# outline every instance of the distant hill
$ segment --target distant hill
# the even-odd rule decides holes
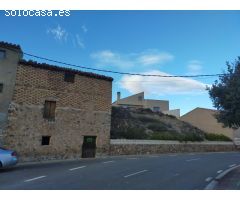
[[[182,121],[173,116],[167,115],[160,112],[158,113],[154,112],[149,109],[136,109],[132,108],[112,107],[111,130],[111,139],[145,139],[168,140],[191,141],[201,141],[205,140],[208,134],[198,128],[193,126],[188,123]],[[217,136],[217,138],[213,137],[212,141],[213,140],[229,140],[228,138],[224,138]]]

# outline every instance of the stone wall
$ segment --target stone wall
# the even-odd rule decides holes
[[[110,136],[111,94],[112,83],[109,81],[78,75],[76,74],[74,83],[65,82],[63,72],[49,70],[20,65],[17,70],[16,82],[13,100],[10,105],[8,120],[8,126],[4,134],[4,145],[8,148],[16,150],[20,157],[20,161],[30,161],[48,159],[59,159],[80,158],[82,150],[83,136],[97,136],[97,155],[108,153]],[[56,104],[55,121],[49,121],[43,118],[44,100],[55,100]],[[50,145],[44,146],[41,145],[42,136],[51,136]]]
[[[0,42],[0,51],[4,51],[5,52],[5,56],[4,58],[0,58],[0,84],[3,84],[3,90],[0,94],[0,147],[3,143],[3,130],[5,129],[6,125],[8,112],[8,108],[12,98],[14,89],[16,74],[17,64],[19,60],[22,56],[21,50],[17,48],[10,44],[7,44],[8,48],[6,48],[6,43]]]
[[[232,142],[188,142],[168,141],[146,140],[121,140],[115,139],[117,140],[111,140],[110,151],[110,155],[138,155],[151,154],[172,153],[195,152],[214,152],[231,151],[235,151],[237,150]]]

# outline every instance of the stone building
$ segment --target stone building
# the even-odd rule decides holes
[[[180,109],[169,110],[169,101],[165,100],[161,100],[147,99],[144,98],[144,92],[139,93],[134,95],[123,98],[121,98],[121,94],[119,91],[117,94],[117,100],[111,105],[116,106],[126,107],[139,108],[143,108],[150,109],[155,112],[161,112],[165,114],[172,115],[178,118],[180,117]]]
[[[112,78],[105,76],[73,69],[56,66],[29,61],[22,60],[22,51],[20,46],[15,45],[3,42],[0,42],[0,140],[2,145],[17,151],[21,160],[31,160],[54,159],[70,158],[89,157],[108,153],[110,141],[110,131],[112,84]]]

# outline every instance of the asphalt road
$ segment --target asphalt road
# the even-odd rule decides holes
[[[63,190],[68,189],[86,190],[93,189],[110,190],[114,189],[119,190],[143,190],[147,189],[154,190],[164,189],[166,190],[170,189],[181,190],[204,189],[207,184],[215,177],[223,171],[235,165],[240,164],[240,152],[221,152],[217,153],[170,154],[159,155],[139,156],[129,156],[113,157],[72,161],[67,161],[37,164],[20,165],[10,169],[0,170],[0,189],[29,189],[59,189]]]

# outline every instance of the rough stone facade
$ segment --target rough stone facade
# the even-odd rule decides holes
[[[237,149],[233,142],[181,142],[183,143],[176,141],[165,141],[143,140],[111,140],[110,151],[110,155],[139,155],[150,154],[173,153],[182,153],[186,152],[190,153],[195,152],[215,152],[232,151],[236,151]]]
[[[3,133],[4,146],[8,148],[16,150],[19,156],[21,161],[29,161],[49,159],[63,159],[80,158],[82,153],[83,136],[96,136],[97,156],[108,153],[109,149],[110,138],[112,78],[89,73],[78,73],[73,70],[75,77],[74,83],[64,81],[65,70],[61,70],[54,66],[38,64],[24,61],[19,63],[17,70],[13,98],[9,106],[8,113],[8,121],[7,126]],[[50,121],[43,118],[44,104],[46,100],[56,100],[55,121]],[[41,145],[42,136],[51,136],[50,145]]]
[[[3,42],[0,42],[0,56],[0,68],[0,119],[0,146],[3,145],[3,130],[5,129],[7,121],[8,107],[12,99],[15,83],[16,71],[18,60],[22,59],[22,52],[20,46]]]

